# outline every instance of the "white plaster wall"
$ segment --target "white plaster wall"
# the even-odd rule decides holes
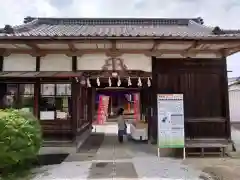
[[[72,69],[72,57],[69,57],[65,55],[52,54],[54,55],[48,55],[44,57],[41,57],[40,64],[40,71],[71,71]]]
[[[234,87],[230,88],[233,90],[229,90],[229,101],[230,117],[230,121],[233,122],[240,122],[240,108],[239,110],[240,106],[240,85],[237,86],[239,87]]]
[[[3,71],[35,71],[36,69],[36,57],[33,57],[29,55],[21,54],[13,54],[8,57],[4,57],[3,66]]]
[[[127,66],[128,70],[140,70],[144,71],[151,72],[152,66],[152,64],[151,57],[148,57],[143,54],[125,54],[119,57],[123,59],[123,63]],[[108,57],[104,54],[86,54],[81,57],[78,57],[78,61],[77,66],[78,70],[101,70],[105,63],[105,61],[110,57]]]
[[[105,63],[105,61],[108,57],[104,54],[85,54],[82,56],[77,58],[77,69],[80,70],[101,70],[103,66]]]
[[[124,54],[120,57],[124,60],[124,62],[129,70],[140,70],[148,72],[151,72],[152,70],[152,61],[151,57],[147,56],[146,56],[143,54]]]

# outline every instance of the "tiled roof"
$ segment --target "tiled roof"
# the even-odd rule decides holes
[[[23,25],[11,27],[12,26],[6,25],[4,29],[0,29],[0,39],[9,38],[17,38],[21,37],[30,38],[34,37],[38,38],[45,37],[63,37],[68,38],[72,37],[76,38],[87,37],[96,37],[100,38],[115,37],[169,37],[175,38],[178,37],[182,38],[193,37],[191,38],[212,37],[231,37],[236,35],[236,31],[229,31],[229,30],[225,32],[218,27],[214,28],[203,25],[203,21],[201,18],[189,19],[179,19],[157,18],[38,18],[28,17],[24,19],[24,23]],[[237,30],[237,34],[240,34]]]

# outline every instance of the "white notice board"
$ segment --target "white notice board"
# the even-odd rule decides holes
[[[157,97],[158,120],[158,148],[184,148],[185,139],[184,134],[184,115],[183,98],[183,94],[158,94]]]

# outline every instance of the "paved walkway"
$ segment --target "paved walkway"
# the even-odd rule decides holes
[[[194,180],[207,179],[201,176],[207,177],[207,174],[202,172],[203,167],[191,165],[196,161],[191,162],[190,160],[184,161],[180,159],[162,158],[157,158],[155,146],[148,144],[143,144],[130,141],[127,141],[123,144],[119,144],[116,137],[117,127],[114,123],[108,125],[95,127],[98,134],[105,133],[104,139],[99,149],[96,149],[99,145],[95,144],[95,150],[93,150],[82,149],[80,153],[71,154],[64,162],[59,165],[49,166],[38,169],[38,173],[34,179],[35,180],[49,180],[53,179],[58,180],[74,180],[97,179],[132,179],[171,180]]]

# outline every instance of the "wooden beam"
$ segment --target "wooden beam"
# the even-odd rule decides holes
[[[79,40],[60,40],[52,38],[53,39],[30,39],[26,40],[16,39],[2,39],[0,40],[0,44],[24,44],[28,43],[33,44],[67,44],[71,41],[73,43],[92,43],[96,44],[98,43],[103,44],[107,42],[109,43],[112,41],[107,39],[103,40],[104,39],[94,40],[87,39]],[[222,43],[229,44],[233,44],[240,45],[240,41],[239,39],[225,40],[180,40],[182,39],[177,40],[171,39],[173,40],[162,40],[160,39],[156,41],[161,41],[161,43],[174,44],[184,44],[188,43],[188,44],[194,41],[198,41],[201,44],[224,44]],[[130,39],[128,40],[123,38],[121,39],[120,38],[115,40],[115,41],[125,43],[141,43],[152,42],[153,44],[154,40],[152,39],[141,39],[143,40]]]
[[[148,55],[154,56],[157,54],[180,54],[184,52],[183,50],[174,50],[164,49],[152,51],[148,49],[143,50],[139,49],[124,49],[113,51],[112,51],[108,49],[88,49],[78,50],[74,52],[72,52],[68,49],[65,50],[61,49],[41,49],[40,51],[36,52],[32,50],[22,49],[8,49],[3,51],[6,52],[6,51],[13,54],[35,54],[41,56],[48,54],[67,54],[73,56],[80,56],[84,54],[92,54],[105,53],[112,57],[113,56],[118,56],[122,54],[150,54]],[[198,49],[200,50],[189,50],[188,53],[219,53],[219,51],[215,50],[204,50]]]
[[[25,44],[33,50],[37,52],[38,51],[40,51],[40,49],[37,44],[33,43],[27,43]]]
[[[111,43],[112,47],[111,48],[112,51],[116,51],[117,50],[116,41],[117,40],[112,40]]]
[[[4,57],[7,57],[11,55],[11,51],[7,49],[3,48],[1,48],[0,51],[0,55]]]
[[[198,48],[201,44],[200,45],[198,41],[194,41],[190,47],[189,46],[188,50],[194,49],[198,49]]]
[[[78,50],[78,48],[77,50],[73,42],[69,42],[68,45],[70,51],[74,52]]]
[[[159,45],[160,45],[161,41],[159,40],[155,40],[151,49],[151,51],[153,51],[157,50]]]
[[[189,52],[194,49],[197,49],[198,43],[197,41],[193,41],[191,46],[182,52],[181,55],[184,57],[188,56]]]
[[[116,40],[112,40],[111,43],[111,49],[103,49],[105,50],[101,49],[97,49],[101,51],[102,51],[102,50],[106,52],[103,52],[107,55],[106,56],[110,57],[114,57],[112,58],[117,57],[118,57],[122,55],[123,53],[119,50],[117,48],[117,44]],[[96,51],[94,50],[93,50],[91,51]]]
[[[46,53],[45,53],[39,48],[37,44],[33,43],[26,43],[24,44],[31,48],[31,51],[33,52],[29,53],[29,54],[34,57],[38,57],[38,56],[42,57],[46,56]]]
[[[240,52],[240,45],[234,48],[229,48],[225,49],[226,55],[229,56],[234,54],[238,52]]]
[[[79,53],[76,52],[80,50],[78,49],[77,49],[72,41],[70,42],[68,42],[69,52],[65,53],[66,55],[70,57],[77,56],[83,56],[81,55],[83,54]]]

